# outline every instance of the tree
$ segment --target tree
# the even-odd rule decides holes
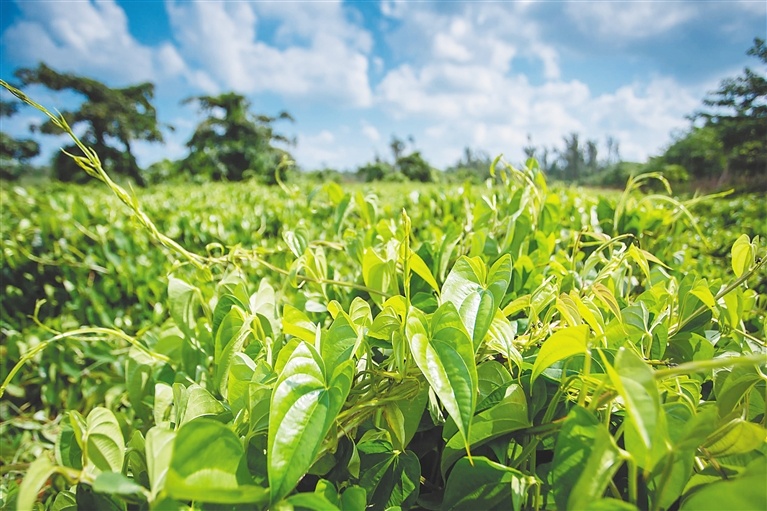
[[[357,174],[360,179],[365,182],[382,181],[389,175],[393,174],[395,172],[391,165],[383,161],[377,156],[374,161],[366,164],[358,168]]]
[[[275,147],[272,142],[291,144],[291,140],[273,131],[272,124],[278,120],[294,120],[287,112],[281,112],[275,117],[263,115],[255,115],[250,112],[250,103],[244,96],[231,92],[213,96],[198,96],[186,99],[184,103],[196,102],[201,112],[208,115],[197,127],[187,145],[191,151],[183,165],[186,169],[198,174],[202,174],[215,180],[224,180],[237,181],[254,176],[269,184],[276,184],[275,172],[282,157],[289,156],[285,150]]]
[[[651,158],[647,165],[647,171],[658,171],[669,174],[669,170],[664,167],[672,165],[682,166],[691,175],[699,179],[716,179],[721,176],[726,164],[726,154],[717,129],[713,124],[708,126],[698,127],[693,126],[689,131],[676,137],[661,156]],[[667,179],[672,177],[668,174]]]
[[[36,141],[29,139],[16,139],[5,133],[0,132],[0,178],[10,180],[17,179],[26,170],[30,168],[28,161],[39,154],[39,145]],[[18,109],[18,103],[0,101],[0,118],[6,117],[10,117],[16,113]]]
[[[464,181],[468,180],[477,183],[481,183],[491,177],[489,169],[492,164],[492,160],[486,152],[481,150],[473,150],[469,147],[465,147],[463,156],[454,164],[445,170],[445,174],[455,181]]]
[[[61,112],[72,127],[83,123],[86,127],[81,140],[96,151],[106,169],[131,177],[142,187],[145,183],[132,151],[132,143],[136,141],[162,142],[163,138],[159,128],[155,109],[152,103],[154,96],[154,84],[144,83],[123,88],[111,88],[93,79],[66,73],[60,73],[42,63],[36,68],[20,68],[15,73],[23,85],[40,84],[54,91],[70,90],[85,97],[78,110]],[[87,176],[68,156],[58,152],[53,161],[53,172],[56,177],[64,181],[81,180]],[[40,127],[41,132],[48,134],[58,134],[58,129],[49,120]],[[77,150],[72,144],[64,149],[69,152]]]
[[[751,177],[767,175],[767,76],[759,74],[746,67],[741,76],[723,80],[718,90],[704,100],[704,104],[712,109],[695,113],[693,119],[704,118],[706,126],[714,127],[719,135],[726,157],[726,165],[721,181],[726,180],[730,172]],[[767,47],[763,39],[755,38],[753,47],[748,50],[747,54],[758,58],[763,64],[767,64]]]
[[[568,137],[564,137],[563,141],[565,145],[564,149],[560,153],[560,158],[562,161],[562,172],[564,180],[574,181],[578,180],[584,172],[586,163],[586,159],[584,155],[583,149],[580,144],[578,133],[573,133]]]
[[[430,182],[433,180],[431,167],[423,158],[420,153],[420,152],[416,151],[406,156],[401,156],[397,161],[397,166],[402,174],[411,181]]]

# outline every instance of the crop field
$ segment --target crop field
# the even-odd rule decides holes
[[[95,178],[91,185],[2,186],[2,239],[0,455],[0,505],[12,509],[198,510],[575,509],[767,509],[767,447],[767,203],[750,195],[672,198],[659,175],[633,178],[624,192],[602,192],[551,185],[532,159],[519,169],[498,161],[494,179],[481,186],[390,184],[358,185],[291,183],[268,187],[248,183],[159,186],[133,193],[110,181],[93,156],[80,160]]]

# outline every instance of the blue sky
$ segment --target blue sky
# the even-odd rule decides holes
[[[759,63],[745,54],[755,38],[767,34],[767,2],[759,1],[445,1],[268,1],[104,0],[1,0],[0,5],[0,76],[10,82],[17,67],[32,67],[42,60],[57,70],[92,76],[114,87],[154,81],[159,120],[176,128],[166,132],[166,144],[137,144],[140,164],[186,155],[185,144],[199,118],[192,105],[180,106],[182,98],[234,90],[249,97],[257,113],[274,114],[287,109],[297,122],[276,127],[298,141],[292,151],[300,167],[351,169],[378,156],[388,157],[390,136],[413,137],[415,147],[437,168],[453,164],[467,146],[519,162],[529,133],[535,145],[560,145],[562,137],[574,131],[603,145],[607,135],[617,139],[624,159],[642,160],[663,149],[674,132],[690,124],[684,117],[699,108],[703,97],[725,79]],[[29,91],[41,103],[61,109],[71,108],[77,97],[32,87]],[[3,120],[3,130],[20,135],[39,116],[25,109],[18,116]],[[46,157],[62,141],[46,136]]]

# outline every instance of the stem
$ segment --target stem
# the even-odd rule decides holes
[[[745,282],[759,270],[767,261],[767,255],[765,255],[749,270],[744,273],[734,281],[715,295],[715,301],[726,295]],[[681,330],[694,319],[705,312],[709,308],[705,305],[702,305],[683,321],[678,323],[677,328],[669,331],[668,336],[670,338],[676,333]]]
[[[674,367],[658,370],[654,372],[655,379],[660,380],[676,376],[716,369],[728,367],[743,366],[758,366],[763,364],[767,364],[767,355],[763,354],[754,354],[738,357],[730,357],[698,361],[685,363]]]
[[[627,461],[629,473],[628,478],[629,502],[635,505],[637,504],[637,494],[638,496],[637,483],[638,471],[636,463],[632,459],[628,458]]]
[[[138,350],[151,357],[164,362],[170,362],[170,359],[164,355],[153,352],[141,344],[135,339],[119,330],[100,327],[87,327],[64,333],[61,333],[37,345],[24,354],[12,369],[0,387],[0,397],[3,396],[8,386],[14,377],[26,363],[33,359],[36,355],[50,345],[57,341],[69,338],[74,338],[81,341],[103,341],[104,337],[89,338],[80,336],[93,334],[116,337],[127,342]]]

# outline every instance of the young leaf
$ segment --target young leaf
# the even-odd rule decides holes
[[[618,449],[610,433],[598,419],[584,408],[576,406],[569,413],[557,438],[551,475],[554,498],[558,509],[586,509],[589,503],[601,497],[613,476],[620,466],[620,458]]]
[[[200,290],[180,279],[170,276],[168,280],[168,294],[170,305],[170,312],[173,319],[177,326],[188,336],[192,337],[196,323],[195,313],[199,300]]]
[[[765,480],[767,480],[767,458],[759,456],[748,464],[744,472],[737,477],[720,480],[703,486],[684,499],[681,506],[681,511],[712,511],[725,509],[732,510],[760,510],[767,509],[767,493],[765,489]]]
[[[416,253],[411,251],[409,262],[411,270],[424,280],[427,284],[439,294],[439,287],[430,270],[421,257]]]
[[[326,381],[325,365],[312,345],[302,342],[295,348],[286,362],[273,388],[270,408],[267,459],[271,500],[274,504],[288,495],[314,462],[319,452],[322,442],[336,418],[350,390],[354,366],[351,360],[339,365],[330,381]]]
[[[472,511],[482,509],[519,509],[513,504],[523,502],[526,495],[526,477],[523,473],[490,460],[485,457],[475,457],[472,461],[465,457],[456,463],[447,481],[441,509],[445,511],[457,511],[461,510]]]
[[[530,426],[528,415],[528,408],[524,390],[519,385],[511,385],[506,388],[503,399],[496,405],[478,414],[472,418],[469,444],[473,449],[494,439],[507,434]],[[464,442],[460,433],[456,433],[447,440],[442,455],[441,466],[442,474],[446,474],[451,465],[461,458],[464,451]],[[449,434],[448,423],[445,427],[445,432]]]
[[[102,407],[95,407],[88,415],[86,419],[86,428],[83,439],[85,444],[84,455],[88,462],[86,469],[90,466],[96,469],[96,471],[117,472],[122,472],[125,450],[125,442],[118,422],[112,411]]]
[[[53,473],[57,472],[57,467],[47,455],[43,454],[30,465],[19,488],[17,504],[17,509],[21,511],[35,508],[34,504],[37,500],[38,494]]]
[[[753,265],[756,253],[755,248],[748,235],[743,234],[734,242],[732,249],[732,267],[736,277],[740,277],[744,273]]]
[[[480,345],[488,331],[494,318],[495,314],[497,308],[494,301],[493,294],[486,290],[480,289],[469,294],[460,307],[459,312],[464,325],[470,334],[472,339],[475,353],[479,349]]]
[[[164,489],[166,476],[170,463],[173,451],[173,445],[176,435],[175,431],[156,426],[147,431],[145,444],[146,452],[147,470],[150,482],[151,494],[152,499],[155,499],[160,492]]]
[[[657,437],[656,430],[663,423],[660,419],[660,396],[654,378],[652,370],[631,350],[624,348],[620,348],[617,353],[614,368],[605,358],[601,351],[600,352],[608,374],[613,384],[624,402],[627,414],[645,446],[651,448],[653,439]]]
[[[251,485],[250,476],[242,468],[244,451],[240,439],[225,424],[206,418],[199,418],[182,426],[178,431],[174,440],[171,461],[166,475],[165,488],[168,495],[178,500],[230,504],[244,503],[262,505],[268,501],[268,489]]]
[[[406,324],[406,333],[415,362],[457,426],[461,434],[468,453],[471,421],[476,406],[478,382],[472,342],[465,330],[453,303],[447,301],[432,315],[430,328],[427,328],[427,319],[418,309],[412,309]]]
[[[543,371],[555,363],[577,354],[586,353],[589,333],[589,327],[586,325],[580,325],[575,327],[568,327],[556,332],[544,342],[534,362],[531,377],[531,382],[535,380]]]

